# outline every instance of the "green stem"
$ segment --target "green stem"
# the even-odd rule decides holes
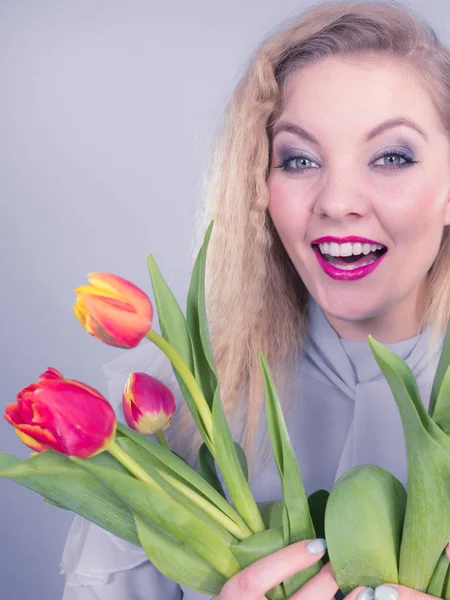
[[[150,330],[146,336],[153,343],[160,348],[163,353],[167,356],[185,384],[197,408],[200,417],[202,421],[208,437],[205,441],[213,457],[217,460],[217,455],[213,439],[212,412],[198,384],[190,370],[176,350],[159,334],[155,330]],[[246,523],[254,532],[263,531],[265,527],[259,511],[253,498],[249,487],[247,485],[249,494],[251,501],[251,505],[246,507],[245,512],[247,514]],[[232,474],[227,473],[227,469],[222,469],[225,481],[228,485],[230,478],[232,479]],[[241,497],[245,498],[246,490],[242,492],[240,490],[236,493]],[[219,467],[223,467],[219,462]],[[238,510],[237,513],[243,512]]]
[[[240,527],[231,519],[215,506],[180,482],[166,473],[158,471],[159,475],[163,478],[176,489],[180,491],[184,496],[201,508],[208,514],[218,523],[238,539],[241,540],[249,536],[252,532]],[[162,490],[161,486],[126,452],[114,441],[106,450],[123,465],[127,468],[130,473],[140,480],[151,485],[155,488]]]
[[[170,450],[170,449],[165,438],[163,433],[162,430],[157,430],[156,433],[156,437],[160,445]]]
[[[162,489],[160,485],[129,455],[114,441],[106,450],[123,465],[127,468],[130,473],[140,480],[151,485],[155,488]]]
[[[212,440],[212,417],[210,408],[202,392],[189,368],[175,349],[159,334],[155,331],[151,329],[146,335],[147,339],[154,343],[169,359],[191,394],[210,440]],[[212,443],[209,445],[212,447]]]
[[[158,471],[159,475],[179,491],[187,498],[201,508],[235,537],[240,540],[242,540],[252,535],[252,532],[244,523],[242,528],[213,504],[184,484],[175,478],[163,472]]]

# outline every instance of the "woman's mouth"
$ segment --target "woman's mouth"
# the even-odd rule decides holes
[[[346,270],[350,270],[370,264],[380,258],[383,254],[387,252],[387,248],[380,244],[343,243],[345,244],[330,243],[313,244],[313,248],[315,247],[318,249],[325,260],[334,266]]]
[[[346,280],[351,280],[358,279],[367,275],[373,271],[379,263],[381,258],[387,253],[387,247],[380,244],[365,243],[359,242],[354,243],[350,242],[343,243],[329,242],[315,243],[311,245],[315,252],[321,266],[327,275],[335,279]]]

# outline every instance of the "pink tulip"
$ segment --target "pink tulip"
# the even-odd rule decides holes
[[[37,452],[42,452],[50,448],[63,454],[84,458],[88,458],[105,450],[114,442],[117,422],[114,411],[108,401],[96,390],[78,381],[65,379],[57,369],[50,368],[39,377],[39,381],[31,384],[17,394],[17,402],[7,405],[5,411],[5,419],[13,425],[19,438],[28,446]]]
[[[132,283],[120,277],[107,273],[89,273],[88,278],[91,285],[83,285],[74,290],[77,295],[74,311],[77,318],[86,331],[101,341],[109,345],[125,348],[132,348],[138,345],[151,328],[153,315],[153,308],[150,300],[146,294]]]
[[[128,426],[144,435],[152,435],[159,431],[163,431],[167,429],[173,417],[176,408],[174,396],[169,388],[159,380],[145,373],[136,372],[138,373],[131,373],[127,380],[124,390],[122,399],[123,411]]]

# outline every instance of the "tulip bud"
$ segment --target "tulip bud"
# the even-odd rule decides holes
[[[151,328],[153,315],[153,308],[150,300],[146,294],[132,283],[120,277],[106,273],[89,273],[88,278],[91,285],[83,285],[74,290],[77,295],[77,299],[74,308],[75,315],[87,332],[106,344],[129,349],[138,345]]]
[[[84,458],[88,458],[105,450],[114,442],[117,421],[113,409],[106,399],[96,390],[78,381],[65,379],[57,369],[50,368],[39,377],[39,381],[28,386],[17,394],[17,402],[6,406],[5,417],[8,422],[13,425],[19,438],[34,451],[39,452],[52,449],[63,454]]]
[[[159,431],[163,431],[167,429],[173,417],[176,407],[174,396],[169,388],[159,380],[151,376],[144,373],[131,373],[127,380],[124,390],[122,399],[123,411],[127,424],[133,429],[144,435],[152,435]]]

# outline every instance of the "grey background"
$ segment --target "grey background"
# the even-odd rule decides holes
[[[2,400],[1,415],[20,389],[34,381],[50,365],[67,377],[83,381],[107,395],[102,365],[125,351],[104,345],[85,333],[73,315],[74,287],[86,283],[88,271],[107,271],[123,276],[150,293],[146,257],[151,252],[180,302],[184,305],[190,273],[196,204],[208,155],[224,106],[258,42],[281,23],[314,3],[297,0],[230,0],[226,3],[197,0],[171,2],[100,0],[0,0],[0,247]],[[45,503],[38,495],[8,480],[0,480],[0,599],[60,600],[64,582],[59,572],[59,562],[72,515]],[[446,1],[425,0],[408,3],[432,23],[448,46],[450,7]],[[19,441],[12,427],[0,416],[0,449],[26,459],[30,451]]]

